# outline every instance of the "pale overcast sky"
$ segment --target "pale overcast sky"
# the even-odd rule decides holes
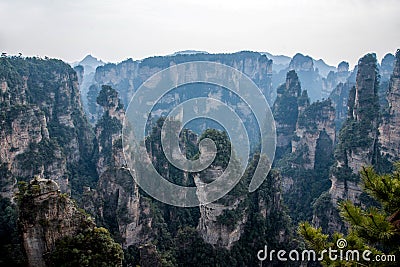
[[[176,51],[192,49],[213,52],[233,52],[243,50],[264,51],[292,56],[297,52],[309,55],[317,59],[322,58],[328,63],[335,66],[342,60],[348,60],[352,66],[356,63],[359,57],[368,52],[376,52],[379,59],[387,52],[395,52],[400,46],[400,0],[295,0],[291,1],[287,0],[176,0],[0,0],[0,51],[12,54],[22,53],[27,56],[36,55],[60,58],[69,62],[79,60],[89,53],[105,61],[118,62],[128,58],[139,59],[154,55],[166,55]]]

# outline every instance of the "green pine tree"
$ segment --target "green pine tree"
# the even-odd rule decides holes
[[[335,233],[331,238],[327,235],[323,234],[321,228],[316,229],[308,223],[304,222],[299,224],[298,231],[305,240],[307,245],[316,251],[320,252],[325,249],[332,248],[337,249],[336,243],[338,239],[344,237],[347,242],[346,250],[355,250],[364,251],[368,249],[375,255],[380,254],[395,255],[396,259],[400,259],[400,163],[397,163],[394,173],[389,174],[380,175],[371,167],[363,167],[360,173],[362,182],[361,183],[363,191],[377,201],[378,205],[366,208],[356,205],[350,201],[342,201],[339,205],[340,215],[349,224],[349,234],[345,237],[339,233]],[[364,266],[383,266],[381,262],[369,262],[363,261],[362,257],[357,261],[332,261],[326,254],[321,263],[325,266],[351,266],[355,265]],[[391,265],[391,262],[385,262],[385,266]],[[373,255],[369,258],[373,259]]]

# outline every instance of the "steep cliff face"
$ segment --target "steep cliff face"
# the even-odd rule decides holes
[[[96,110],[96,103],[94,103],[92,95],[96,95],[104,84],[109,85],[117,90],[124,105],[127,106],[135,91],[139,88],[141,84],[154,74],[163,69],[170,67],[171,65],[195,61],[210,61],[225,64],[243,72],[251,78],[260,88],[269,102],[271,103],[275,97],[271,84],[272,66],[272,61],[265,56],[254,52],[240,52],[232,54],[179,54],[171,56],[146,58],[140,61],[127,60],[118,64],[107,64],[101,67],[97,68],[95,76],[95,82],[89,90],[89,97],[88,101],[90,117],[97,121],[98,117]]]
[[[24,246],[28,261],[29,266],[35,267],[46,266],[45,260],[44,256],[54,250],[57,241],[67,236],[73,236],[85,229],[95,227],[94,223],[90,217],[79,210],[74,202],[65,194],[61,194],[59,186],[53,180],[44,179],[37,176],[26,187],[20,187],[20,191],[18,195],[18,199],[20,210],[19,216]]]
[[[59,184],[61,191],[67,192],[79,190],[76,180],[78,166],[85,164],[91,153],[91,133],[84,117],[80,102],[77,74],[70,66],[58,60],[34,58],[6,57],[0,59],[0,99],[1,103],[0,112],[0,121],[1,125],[0,136],[0,164],[2,169],[7,175],[1,178],[1,182],[4,186],[4,196],[10,197],[10,193],[17,180],[27,180],[35,174],[42,174],[54,180]]]
[[[115,239],[125,248],[134,245],[143,245],[147,244],[154,239],[155,234],[151,232],[153,220],[152,216],[151,203],[148,199],[141,197],[139,193],[139,189],[128,169],[122,168],[108,168],[100,177],[99,182],[96,189],[87,189],[84,198],[86,201],[84,205],[85,209],[96,216],[99,224],[106,227],[110,230]]]
[[[3,119],[2,128],[2,133],[0,154],[2,165],[1,167],[4,174],[1,180],[1,186],[2,196],[5,197],[11,198],[13,193],[13,188],[16,182],[16,176],[28,176],[30,173],[30,169],[26,170],[22,168],[19,168],[18,164],[15,159],[18,157],[19,151],[28,151],[31,143],[38,144],[44,140],[49,139],[49,135],[47,127],[47,123],[44,114],[41,114],[40,110],[36,107],[33,109],[23,110],[17,111],[14,118],[7,117],[11,121],[11,125],[7,123]],[[11,108],[10,111],[15,110],[15,108]]]
[[[382,150],[383,154],[387,154],[393,161],[399,159],[400,153],[400,131],[398,130],[400,126],[400,50],[398,50],[396,54],[396,60],[394,66],[393,72],[390,79],[389,88],[387,95],[387,100],[389,105],[387,117],[386,115],[383,119],[383,122],[379,129],[380,133],[379,140],[382,145]]]
[[[337,167],[349,167],[355,175],[363,165],[372,163],[377,154],[377,143],[379,115],[379,102],[377,93],[378,87],[378,76],[375,55],[369,54],[359,60],[356,86],[351,89],[349,93],[348,106],[348,118],[343,127],[340,133],[338,148],[336,153],[336,157],[338,161]]]
[[[266,180],[258,190],[251,194],[247,193],[247,186],[252,177],[254,170],[254,165],[258,159],[257,155],[251,163],[241,180],[235,188],[222,198],[215,202],[205,205],[200,206],[200,217],[197,229],[203,240],[217,248],[224,248],[230,250],[241,244],[247,237],[248,231],[255,231],[252,227],[259,222],[267,228],[272,227],[277,227],[269,233],[271,240],[281,244],[288,241],[289,236],[287,222],[282,206],[282,198],[280,190],[281,177],[279,173],[274,171],[267,175]],[[274,218],[280,221],[280,226],[275,225],[268,220]],[[213,172],[215,176],[221,175],[222,169],[217,172]],[[202,178],[200,174],[200,179],[210,179],[210,177]]]
[[[378,86],[379,82],[376,57],[375,54],[368,54],[359,60],[356,82],[356,86],[350,90],[348,101],[348,117],[340,132],[335,153],[335,161],[330,175],[330,179],[332,183],[329,193],[331,205],[324,210],[319,209],[320,214],[314,215],[314,223],[322,225],[328,226],[327,232],[332,232],[335,230],[340,230],[343,226],[336,209],[337,202],[341,199],[348,199],[355,203],[360,203],[360,196],[362,192],[358,184],[359,180],[358,173],[362,166],[377,164],[379,157],[378,133],[379,111]]]
[[[210,250],[210,261],[214,262],[220,253],[225,253],[227,262],[237,257],[235,251],[241,248],[252,246],[246,240],[249,231],[259,231],[251,225],[259,224],[263,231],[268,229],[268,234],[260,234],[260,239],[264,240],[268,237],[269,242],[276,242],[282,244],[288,241],[289,236],[288,229],[288,221],[281,206],[281,197],[279,188],[281,177],[276,173],[270,175],[260,189],[249,195],[247,189],[255,168],[255,160],[235,188],[216,202],[188,209],[179,208],[152,201],[151,209],[138,208],[140,215],[138,220],[132,224],[131,231],[136,228],[142,243],[133,240],[131,244],[135,247],[144,247],[151,242],[158,244],[153,248],[157,257],[162,257],[163,253],[170,253],[171,248],[166,246],[171,238],[178,238],[176,242],[184,244],[196,242],[198,250]],[[159,119],[153,128],[146,144],[154,165],[159,173],[166,179],[176,184],[187,186],[199,185],[200,183],[208,183],[219,177],[225,169],[230,159],[230,143],[227,134],[219,131],[210,129],[206,131],[199,137],[189,130],[183,130],[180,143],[182,151],[190,159],[198,154],[198,143],[204,138],[209,138],[215,141],[217,147],[224,149],[218,151],[216,157],[210,167],[199,173],[187,173],[177,169],[168,162],[163,154],[160,140],[161,128],[163,124],[163,119]],[[195,241],[187,236],[188,231],[194,231],[199,241]],[[203,193],[202,188],[198,186],[197,196],[201,199]],[[279,227],[274,227],[273,218],[282,222]],[[190,246],[177,246],[184,251],[191,250]],[[204,259],[193,258],[193,262],[205,262]],[[198,255],[194,250],[191,255]],[[124,190],[120,189],[119,196]],[[126,189],[130,186],[122,186]],[[140,205],[140,201],[134,205]],[[179,254],[184,252],[173,252]],[[161,227],[166,224],[166,228]],[[117,203],[116,199],[113,203]],[[117,205],[115,209],[119,209]]]
[[[292,215],[292,219],[296,222],[303,220],[307,220],[312,214],[312,203],[323,191],[329,189],[328,171],[329,167],[332,163],[334,142],[336,138],[335,127],[335,111],[330,100],[318,101],[311,104],[306,89],[299,96],[300,87],[296,89],[297,93],[292,97],[292,102],[279,98],[279,90],[277,99],[280,113],[276,113],[277,109],[274,108],[275,119],[277,122],[277,138],[278,142],[276,167],[282,172],[282,189],[284,202],[288,207]],[[280,125],[280,120],[289,121],[284,117],[279,114],[284,114],[291,117],[292,123],[290,130],[293,133],[285,139],[289,141],[289,148],[283,152],[279,147],[282,128]],[[286,111],[282,108],[286,106]],[[291,110],[292,114],[288,111]]]
[[[317,144],[322,143],[331,144],[324,148],[326,154],[331,154],[335,140],[335,111],[330,100],[326,100],[322,102],[315,102],[305,109],[301,114],[300,112],[295,132],[295,137],[292,143],[292,153],[295,153],[299,149],[305,152],[302,154],[304,161],[303,167],[306,169],[314,169],[315,162],[317,161],[316,154]]]
[[[78,266],[82,265],[91,266],[122,266],[122,261],[123,253],[120,245],[114,242],[107,229],[101,228],[97,228],[92,218],[82,210],[78,208],[75,202],[66,194],[61,193],[57,184],[53,180],[45,179],[36,176],[29,184],[25,183],[20,183],[17,198],[19,210],[19,223],[27,260],[29,266],[35,267],[39,266],[58,266],[62,265],[73,266]]]
[[[341,168],[349,168],[353,174],[357,174],[362,166],[373,164],[378,154],[377,147],[378,135],[379,105],[377,93],[378,87],[378,76],[376,59],[374,54],[368,54],[359,60],[356,86],[350,92],[348,104],[349,110],[348,114],[348,119],[344,125],[340,133],[339,142],[336,154],[336,158],[337,162],[334,174],[333,182],[342,180],[343,183],[350,178],[340,179],[336,174],[340,173]],[[340,186],[336,185],[336,187],[344,188],[349,186]],[[348,195],[354,195],[351,191]],[[334,202],[338,198],[333,198]],[[357,201],[353,197],[352,201]]]
[[[327,76],[327,77],[322,79],[322,94],[324,98],[329,97],[332,92],[340,83],[344,84],[347,80],[350,75],[349,68],[349,64],[344,61],[340,63],[339,64],[337,68],[337,72],[331,71]]]
[[[301,95],[301,88],[299,80],[297,75],[295,71],[291,71],[287,73],[286,83],[280,86],[277,90],[277,97],[275,101],[272,109],[276,125],[277,143],[277,148],[276,157],[279,158],[287,150],[291,148],[291,142],[293,138],[296,125],[298,117],[299,107],[298,103],[298,99]]]
[[[322,102],[318,101],[310,105],[310,100],[308,96],[308,92],[305,90],[301,93],[301,87],[295,71],[290,71],[287,75],[287,79],[286,84],[280,86],[277,91],[277,98],[273,107],[273,112],[276,124],[277,140],[277,152],[276,154],[278,159],[285,154],[285,151],[294,153],[300,149],[306,149],[309,151],[303,154],[308,169],[313,169],[315,158],[315,152],[317,141],[322,131],[326,132],[333,143],[335,140],[335,126],[334,124],[335,116],[331,101],[327,100]]]
[[[248,218],[248,208],[246,188],[243,181],[240,181],[231,192],[215,202],[200,206],[200,219],[197,227],[200,234],[206,242],[219,247],[230,249],[234,243],[239,240],[244,231],[244,227]],[[201,136],[200,140],[204,138],[210,138],[215,141],[216,147],[220,147],[228,145],[223,151],[218,151],[216,158],[210,167],[203,171],[194,179],[198,189],[197,192],[199,199],[202,199],[204,194],[201,184],[213,181],[219,178],[226,169],[228,160],[232,161],[238,165],[238,160],[229,157],[231,146],[230,147],[228,136],[224,133],[213,130],[208,130]],[[239,172],[237,165],[233,172]],[[228,174],[233,176],[236,174]]]
[[[351,90],[356,84],[356,79],[358,71],[358,66],[355,66],[353,70],[349,72],[346,72],[347,67],[346,62],[341,62],[338,67],[338,72],[335,77],[339,74],[339,69],[341,69],[344,76],[348,77],[343,81],[342,81],[335,85],[335,86],[329,95],[329,99],[331,99],[334,107],[336,111],[336,127],[337,133],[339,132],[347,118],[348,114],[348,105],[349,95]],[[354,100],[351,101],[354,102]]]
[[[379,110],[379,104],[377,96],[378,92],[379,82],[377,67],[376,56],[373,54],[368,54],[361,59],[358,64],[358,71],[356,81],[356,88],[354,98],[354,104],[348,104],[351,108],[352,114],[350,114],[351,118],[358,122],[365,122],[370,121],[371,125],[375,128],[377,127],[377,121],[378,114],[372,114]]]
[[[122,149],[122,125],[124,117],[124,111],[123,106],[120,102],[117,92],[109,86],[103,86],[97,98],[97,102],[103,109],[103,115],[97,124],[95,129],[96,133],[96,139],[98,143],[98,157],[96,166],[99,177],[108,168],[119,167],[123,167],[125,161]]]
[[[340,83],[334,88],[329,97],[329,99],[331,99],[333,107],[335,108],[335,113],[336,129],[338,132],[341,128],[344,122],[346,121],[348,113],[348,101],[349,95],[351,88],[356,85],[355,84],[349,81],[348,81],[344,83]]]
[[[217,203],[211,203],[200,207],[200,213],[201,215],[198,227],[200,234],[206,243],[229,249],[231,248],[233,244],[239,240],[244,231],[244,227],[247,221],[247,211],[238,206],[244,201],[238,198],[236,202],[229,205],[225,205]],[[221,224],[219,218],[230,213],[238,213],[239,218],[231,222],[234,225]]]
[[[96,166],[99,176],[99,180],[97,184],[94,188],[85,188],[83,205],[85,209],[96,217],[98,223],[110,230],[115,239],[122,244],[124,248],[134,245],[144,245],[153,240],[155,235],[151,233],[153,213],[151,209],[151,202],[147,199],[140,196],[138,186],[134,180],[130,171],[126,167],[122,144],[122,124],[125,116],[123,106],[116,91],[111,86],[103,86],[97,98],[97,104],[103,108],[103,115],[99,120],[95,128],[97,145],[97,162]]]

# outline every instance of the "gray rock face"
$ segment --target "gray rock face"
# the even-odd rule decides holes
[[[2,197],[6,197],[11,198],[13,193],[13,188],[16,182],[15,176],[25,176],[32,175],[31,171],[21,168],[17,162],[16,157],[28,150],[31,143],[40,143],[44,139],[49,138],[46,120],[43,114],[42,115],[37,107],[34,109],[30,109],[24,112],[17,113],[16,118],[11,122],[10,129],[2,128],[0,132],[0,141],[1,145],[0,150],[0,158],[4,165],[2,166],[8,171],[9,175],[6,177],[2,177],[2,187],[1,191]]]
[[[200,207],[200,213],[201,215],[198,227],[198,230],[204,241],[210,244],[225,248],[230,249],[234,243],[234,242],[238,241],[243,233],[245,224],[247,220],[247,214],[246,210],[238,210],[238,206],[242,200],[239,200],[231,205],[224,205],[216,203],[211,203]],[[236,222],[231,222],[235,225],[233,227],[229,225],[225,225],[218,222],[218,217],[222,215],[227,210],[239,213],[241,218]]]
[[[126,248],[132,245],[144,245],[149,243],[154,237],[153,233],[148,230],[152,228],[152,217],[149,200],[140,196],[139,192],[139,188],[130,171],[126,167],[121,134],[123,121],[125,116],[124,110],[117,93],[113,88],[105,85],[100,93],[99,98],[99,102],[103,110],[103,115],[98,122],[96,126],[96,139],[98,142],[98,156],[96,165],[99,176],[99,180],[95,189],[86,188],[84,195],[84,208],[92,214],[94,214],[100,224],[106,226],[121,244]]]
[[[393,160],[398,160],[400,155],[400,133],[399,129],[400,125],[400,50],[398,50],[396,54],[396,59],[392,75],[391,76],[389,86],[389,90],[387,95],[387,99],[389,106],[388,116],[384,117],[383,122],[379,129],[380,133],[379,140],[382,145],[382,152],[387,155]]]
[[[377,67],[376,59],[371,55],[367,55],[359,61],[358,67],[358,71],[356,81],[356,87],[354,99],[354,103],[352,106],[352,117],[357,121],[361,121],[370,119],[367,108],[379,109],[380,108],[373,105],[377,105],[378,78]]]
[[[101,176],[103,172],[110,168],[121,167],[125,165],[125,161],[122,146],[122,126],[125,115],[123,107],[120,102],[117,91],[110,87],[104,87],[100,93],[104,93],[103,97],[105,98],[101,103],[103,110],[103,116],[95,128],[96,139],[98,142],[98,151],[99,155],[96,166],[97,168],[97,173]]]
[[[139,193],[139,188],[128,169],[124,168],[109,168],[100,176],[98,184],[95,190],[92,189],[85,192],[85,209],[96,215],[100,223],[107,226],[114,235],[117,236],[117,240],[126,248],[132,245],[143,245],[149,243],[153,237],[153,233],[149,231],[152,227],[152,220],[150,204],[146,198],[142,198]]]
[[[301,94],[301,88],[299,80],[297,75],[295,71],[291,71],[287,73],[286,83],[280,86],[277,91],[277,97],[275,101],[272,109],[276,124],[277,141],[277,145],[278,155],[280,150],[284,150],[291,146],[291,142],[293,138],[296,127],[297,120],[299,111],[298,99]]]
[[[322,93],[324,98],[328,97],[334,90],[339,84],[345,84],[347,80],[350,75],[349,69],[349,65],[348,63],[343,61],[344,62],[339,63],[338,67],[337,68],[337,72],[331,71],[327,76],[327,77],[322,79]],[[346,107],[347,105],[347,101],[345,105]]]
[[[335,111],[330,100],[326,100],[326,101],[314,103],[303,111],[299,113],[299,118],[296,127],[295,134],[296,136],[292,142],[292,153],[295,153],[297,149],[307,148],[303,154],[303,157],[305,164],[302,166],[306,169],[314,169],[316,151],[318,139],[322,138],[323,132],[329,139],[332,146],[326,149],[326,153],[330,153],[327,151],[332,151],[336,137],[335,130]]]
[[[332,102],[328,100],[320,102],[315,102],[310,105],[310,100],[306,91],[301,92],[301,87],[296,72],[292,71],[287,74],[287,79],[286,84],[278,88],[278,95],[273,107],[273,111],[276,123],[277,139],[277,157],[281,156],[282,152],[289,148],[293,154],[298,150],[304,151],[303,156],[305,164],[303,167],[307,169],[313,169],[315,161],[315,153],[317,142],[320,137],[321,132],[325,132],[329,137],[333,146],[336,137],[335,128],[335,112],[332,106]],[[285,177],[285,181],[290,188],[290,178]]]
[[[359,131],[348,128],[344,129],[346,135],[342,138],[362,139],[367,141],[360,143],[356,143],[349,140],[340,140],[344,145],[340,148],[344,154],[344,159],[339,160],[338,166],[343,166],[350,167],[355,174],[358,174],[361,167],[372,163],[373,157],[377,152],[374,145],[378,140],[378,130],[379,106],[377,93],[378,79],[376,60],[374,55],[368,54],[359,60],[355,90],[350,92],[349,101],[349,118],[356,126]]]
[[[362,192],[357,182],[351,181],[338,181],[338,179],[333,175],[332,177],[331,175],[331,180],[332,184],[330,189],[329,192],[331,195],[332,202],[334,206],[336,206],[339,200],[348,199],[349,199],[357,203],[359,203],[359,199],[358,199]]]
[[[349,95],[351,88],[356,85],[348,81],[344,83],[340,83],[334,88],[329,97],[332,101],[332,104],[335,109],[336,116],[335,114],[336,130],[338,131],[340,130],[344,122],[347,118],[348,112],[348,101]]]
[[[380,69],[380,75],[387,75],[388,70],[392,68],[393,70],[390,80],[386,97],[387,103],[383,103],[379,98],[378,73],[375,55],[369,54],[360,59],[357,69],[356,83],[354,87],[350,89],[351,81],[339,85],[331,95],[337,110],[341,110],[340,116],[344,115],[341,102],[347,99],[342,95],[348,91],[348,105],[347,119],[341,131],[336,153],[336,162],[330,177],[332,184],[328,194],[324,198],[329,197],[330,207],[321,213],[322,217],[314,216],[313,221],[317,226],[325,225],[327,232],[340,231],[345,225],[341,222],[336,207],[338,200],[348,199],[353,202],[362,204],[360,197],[362,191],[360,187],[358,174],[363,166],[373,165],[378,167],[383,158],[393,162],[399,159],[400,151],[400,138],[398,130],[400,126],[399,106],[400,100],[400,54],[398,49],[393,69],[391,65],[392,58],[389,54],[385,56]],[[379,102],[383,111],[383,118],[380,117]]]
[[[197,228],[200,234],[206,242],[213,245],[230,249],[234,242],[238,241],[243,233],[248,214],[246,210],[247,208],[245,203],[246,196],[243,194],[233,196],[230,192],[218,201],[200,206],[200,220]],[[203,191],[201,184],[204,182],[210,182],[221,176],[224,170],[219,166],[214,166],[210,169],[207,169],[194,179],[198,189],[197,194],[201,200],[206,192]],[[239,218],[229,222],[221,221],[221,218],[227,215],[224,213],[233,213],[238,214]]]
[[[20,221],[24,246],[28,261],[29,266],[36,267],[46,266],[44,256],[55,248],[55,243],[60,239],[66,236],[72,236],[76,234],[84,228],[95,226],[91,218],[79,211],[76,205],[68,196],[61,194],[58,184],[52,180],[36,177],[30,183],[26,191],[21,193]]]
[[[266,180],[258,190],[250,194],[246,193],[247,189],[246,182],[240,181],[238,185],[233,190],[223,197],[215,202],[200,206],[200,219],[197,228],[201,237],[208,243],[216,247],[231,249],[234,244],[242,238],[246,228],[254,215],[267,221],[269,217],[277,216],[283,211],[281,206],[282,200],[280,188],[281,181],[281,177],[278,172],[273,171],[268,176]],[[275,239],[279,242],[286,242],[285,237],[286,235],[284,227],[275,226],[280,230],[273,234]],[[196,184],[205,179],[200,175],[199,180],[196,180]],[[198,194],[201,195],[201,187],[198,187]],[[282,226],[285,224],[282,220]],[[207,175],[211,174],[208,171]]]
[[[0,64],[4,67],[0,77],[1,126],[0,131],[0,163],[9,175],[0,178],[0,183],[4,184],[2,196],[10,197],[17,179],[22,180],[27,180],[35,174],[42,174],[58,183],[62,192],[71,192],[70,184],[68,176],[68,165],[77,163],[82,157],[84,153],[90,154],[91,138],[89,129],[86,124],[80,102],[77,76],[70,66],[60,61],[50,59],[46,60],[35,58],[2,58]]]

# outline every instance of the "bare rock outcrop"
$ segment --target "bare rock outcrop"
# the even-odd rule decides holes
[[[400,157],[400,133],[399,129],[400,125],[400,50],[397,50],[395,63],[392,75],[391,76],[389,86],[389,90],[387,96],[387,100],[389,104],[389,109],[386,115],[383,119],[383,123],[381,124],[379,129],[380,133],[379,140],[382,145],[382,152],[387,155],[393,160],[398,160]]]
[[[66,194],[62,194],[57,183],[49,179],[44,179],[37,176],[26,186],[20,190],[18,198],[20,210],[19,216],[23,242],[28,261],[29,266],[36,267],[46,266],[45,259],[45,255],[51,252],[55,247],[57,241],[66,236],[73,236],[84,229],[89,228],[93,228],[95,225],[92,219],[86,214],[79,210],[75,203]]]
[[[301,112],[300,112],[298,121],[296,127],[294,140],[292,142],[292,153],[295,153],[299,149],[304,149],[302,154],[304,161],[303,167],[306,169],[314,169],[316,157],[317,142],[323,138],[327,138],[331,145],[324,148],[326,154],[331,153],[335,140],[335,111],[330,100],[329,99],[321,102],[315,102]]]

